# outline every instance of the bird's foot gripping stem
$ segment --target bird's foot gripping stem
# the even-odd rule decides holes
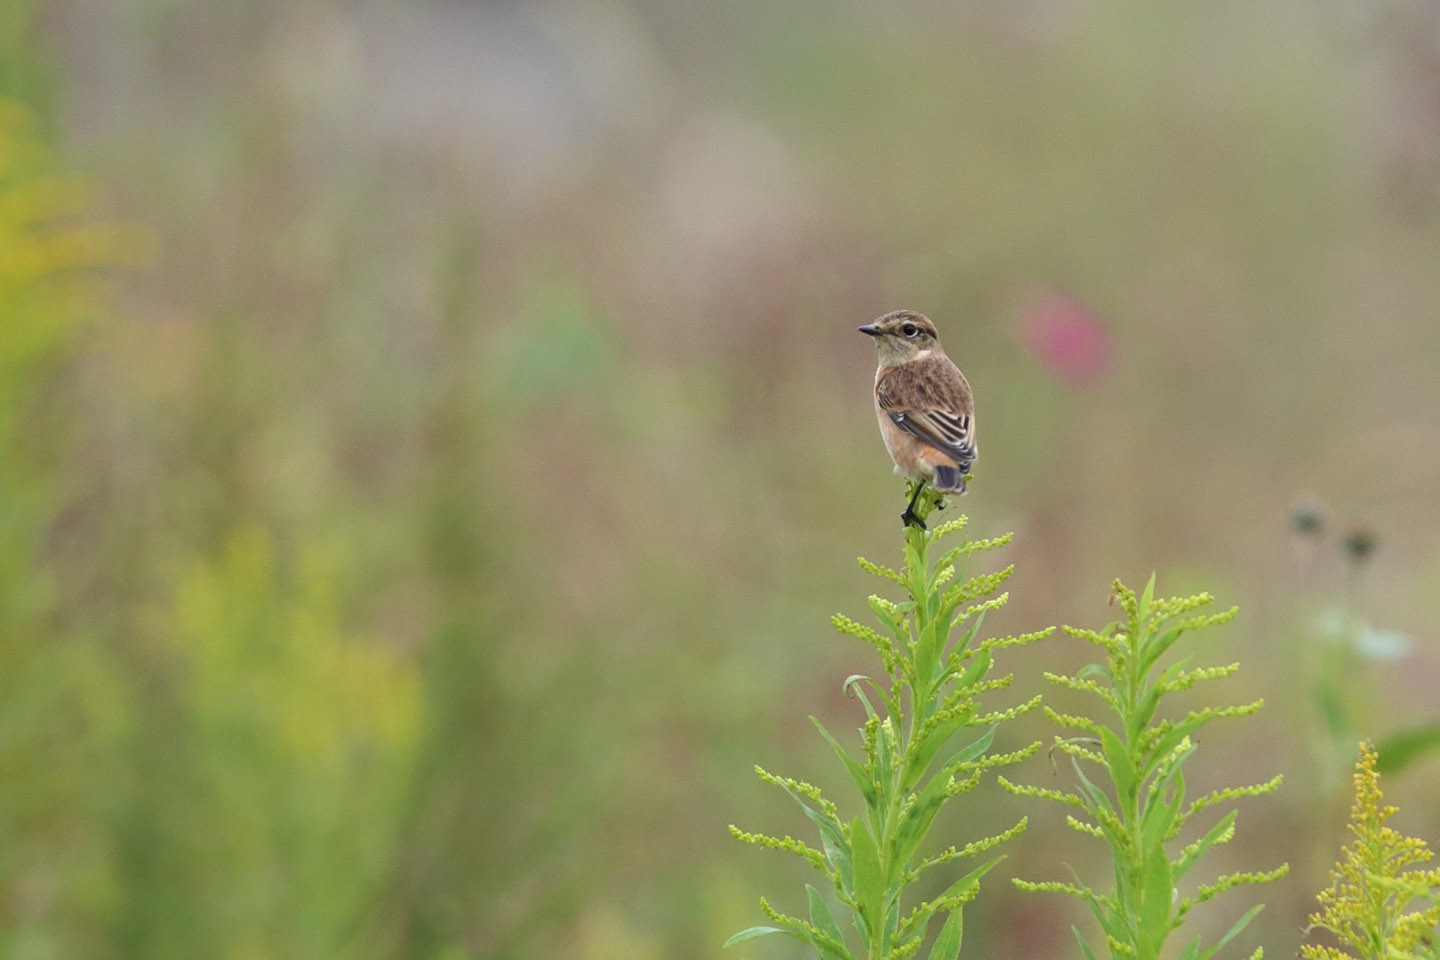
[[[915,526],[922,530],[927,529],[925,521],[915,511],[915,507],[925,487],[924,481],[916,484],[914,492],[906,509],[901,516],[903,526],[907,528],[911,526]]]

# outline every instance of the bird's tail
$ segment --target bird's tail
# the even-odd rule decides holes
[[[964,474],[958,466],[944,465],[935,466],[933,486],[939,491],[950,493],[964,494],[966,490],[966,484]]]

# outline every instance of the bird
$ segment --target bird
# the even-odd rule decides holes
[[[965,494],[967,477],[978,455],[973,397],[968,381],[941,346],[935,324],[925,316],[910,310],[895,310],[857,329],[875,340],[878,358],[874,387],[874,404],[882,438],[895,466],[895,472],[914,482],[914,492],[902,517],[903,525],[925,528],[925,523],[915,512],[915,506],[927,484],[939,492]]]

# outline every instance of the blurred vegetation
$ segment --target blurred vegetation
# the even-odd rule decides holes
[[[1204,585],[1248,611],[1217,645],[1218,662],[1244,659],[1236,700],[1264,696],[1275,711],[1257,730],[1220,730],[1192,762],[1196,781],[1285,773],[1287,788],[1240,830],[1244,861],[1291,861],[1246,938],[1291,953],[1344,824],[1350,739],[1433,727],[1440,610],[1440,323],[1440,142],[1432,87],[1440,51],[1429,9],[1397,0],[1359,7],[1083,1],[715,5],[616,0],[586,2],[21,0],[0,5],[0,757],[0,954],[19,957],[700,957],[752,918],[753,890],[798,887],[803,871],[730,842],[727,822],[779,823],[789,801],[753,789],[753,763],[836,788],[803,716],[859,724],[840,687],[857,654],[824,620],[866,584],[847,558],[892,542],[901,491],[875,434],[868,391],[874,355],[853,327],[900,305],[929,313],[977,391],[983,452],[965,508],[979,537],[1014,528],[1015,598],[986,628],[1084,621],[1112,579],[1159,570],[1182,593]],[[966,949],[978,956],[1060,956],[1079,917],[991,887],[966,908]],[[1391,783],[1410,834],[1440,835],[1436,754],[1418,750]],[[1024,877],[1095,865],[1069,832],[1033,825],[1002,867]],[[934,838],[986,835],[1014,823],[1013,799],[976,793],[962,824],[942,813]],[[1044,669],[1073,673],[1083,649],[1016,650],[1016,696]],[[1329,503],[1336,534],[1289,534],[1285,517],[1302,493]],[[1086,363],[1065,362],[1069,330],[1086,336]],[[1374,532],[1363,559],[1340,547],[1358,529]],[[786,944],[759,941],[748,956],[786,956]]]

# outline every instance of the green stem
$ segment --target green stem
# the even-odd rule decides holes
[[[889,923],[890,911],[888,902],[895,876],[904,865],[898,862],[897,836],[901,819],[900,810],[913,761],[912,752],[915,737],[931,711],[933,695],[933,672],[924,676],[917,670],[910,692],[909,718],[901,717],[899,753],[887,787],[888,795],[877,831],[882,875],[886,880],[887,896],[881,906],[882,916],[878,917],[871,930],[870,960],[880,960],[891,947]],[[934,599],[929,588],[928,532],[918,527],[906,527],[907,556],[906,585],[913,602],[913,628],[916,647],[915,662],[922,661],[921,649],[927,629],[935,619]],[[916,506],[916,513],[923,521],[932,511],[934,504],[929,495],[922,495]],[[930,641],[935,644],[943,639],[937,636]]]

